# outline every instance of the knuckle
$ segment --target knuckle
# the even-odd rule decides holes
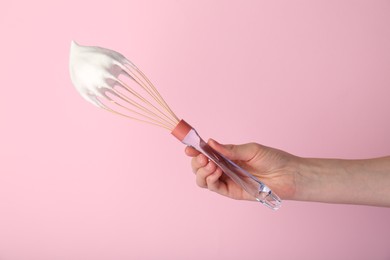
[[[199,187],[203,188],[207,188],[207,179],[205,178],[202,170],[198,170],[200,171],[197,171],[196,176],[196,182]]]
[[[191,165],[193,169],[199,169],[201,166],[196,158],[193,158],[191,162]]]
[[[210,191],[216,191],[216,185],[215,185],[217,180],[219,179],[217,178],[215,178],[214,173],[213,175],[209,175],[206,179],[207,186]]]
[[[200,188],[207,188],[207,186],[204,182],[204,181],[197,180],[196,183]]]

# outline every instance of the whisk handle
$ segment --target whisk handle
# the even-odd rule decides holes
[[[276,211],[281,205],[281,200],[270,188],[251,174],[239,166],[235,163],[216,151],[205,142],[199,135],[194,128],[192,128],[189,124],[182,120],[171,133],[183,143],[194,148],[206,156],[223,170],[223,172],[244,189],[248,193],[254,197],[258,201],[270,208]]]

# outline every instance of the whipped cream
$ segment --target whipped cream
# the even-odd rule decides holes
[[[99,107],[104,106],[97,97],[103,97],[106,91],[111,89],[116,85],[118,76],[121,74],[127,74],[125,70],[125,65],[135,66],[121,54],[115,51],[95,46],[82,46],[73,41],[72,40],[70,51],[70,76],[73,84],[82,97],[93,104]]]

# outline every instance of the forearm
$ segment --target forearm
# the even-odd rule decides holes
[[[296,192],[293,199],[297,200],[327,202],[330,203],[343,203],[369,205],[384,206],[390,207],[390,157],[385,157],[376,159],[358,160],[319,159],[309,158],[300,158],[296,175]]]

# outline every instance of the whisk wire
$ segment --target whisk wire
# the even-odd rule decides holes
[[[105,93],[103,93],[104,98],[114,105],[124,109],[141,117],[141,118],[140,118],[123,113],[118,111],[111,108],[105,104],[98,100],[100,107],[112,113],[123,116],[127,118],[146,123],[165,128],[165,129],[170,130],[172,129],[172,126],[163,123],[155,119],[144,114],[138,112],[132,109],[130,109],[113,99]],[[111,93],[111,94],[115,96],[115,94]],[[144,119],[140,119],[142,118],[146,118]]]
[[[99,47],[87,46],[82,46],[72,41],[71,47],[70,66],[71,79],[79,93],[87,100],[95,105],[113,113],[129,118],[159,126],[171,130],[179,123],[179,120],[164,100],[161,95],[142,71],[137,68],[130,60],[126,59],[123,55],[112,50]]]
[[[179,119],[171,109],[164,99],[163,99],[161,95],[151,81],[147,78],[145,74],[134,65],[133,65],[135,69],[141,76],[141,77],[145,79],[152,90],[157,94],[158,98],[161,102],[161,103],[159,102],[174,119],[175,119],[176,123],[180,121]],[[131,63],[130,65],[132,65]]]
[[[133,64],[129,61],[122,64],[118,64],[126,75],[131,79],[149,95],[149,99],[151,98],[158,104],[160,108],[164,110],[163,112],[150,102],[144,97],[140,94],[133,90],[129,85],[122,81],[118,79],[116,79],[118,83],[120,83],[121,87],[125,89],[152,108],[156,111],[161,115],[169,120],[169,121],[174,127],[180,120],[170,108],[156,88],[146,76],[146,75]]]
[[[157,89],[141,70],[138,69],[134,64],[130,63],[126,63],[124,69],[127,72],[135,77],[138,81],[143,83],[143,87],[166,111],[167,112],[174,118],[176,122],[180,121],[178,117],[175,114],[170,108]],[[139,78],[133,71],[134,69],[140,76]],[[140,78],[144,79],[147,82],[143,82]]]
[[[164,119],[160,117],[161,116],[165,117],[170,123],[175,124],[175,121],[158,108],[148,100],[140,94],[135,91],[127,84],[121,80],[119,79],[117,79],[117,81],[118,85],[124,89],[126,91],[137,98],[144,103],[150,108],[156,112],[160,114],[161,115],[154,114],[157,116],[161,119],[165,121]],[[139,84],[138,81],[137,84]]]
[[[140,116],[148,119],[154,122],[156,122],[166,126],[171,126],[172,124],[165,120],[160,116],[139,103],[131,99],[114,88],[107,91],[109,93],[115,97],[117,99],[109,98],[110,102],[132,113],[136,114]],[[122,101],[126,104],[133,106],[135,108],[139,109],[139,111],[136,110],[128,107],[117,101]],[[142,112],[144,113],[139,113]]]

